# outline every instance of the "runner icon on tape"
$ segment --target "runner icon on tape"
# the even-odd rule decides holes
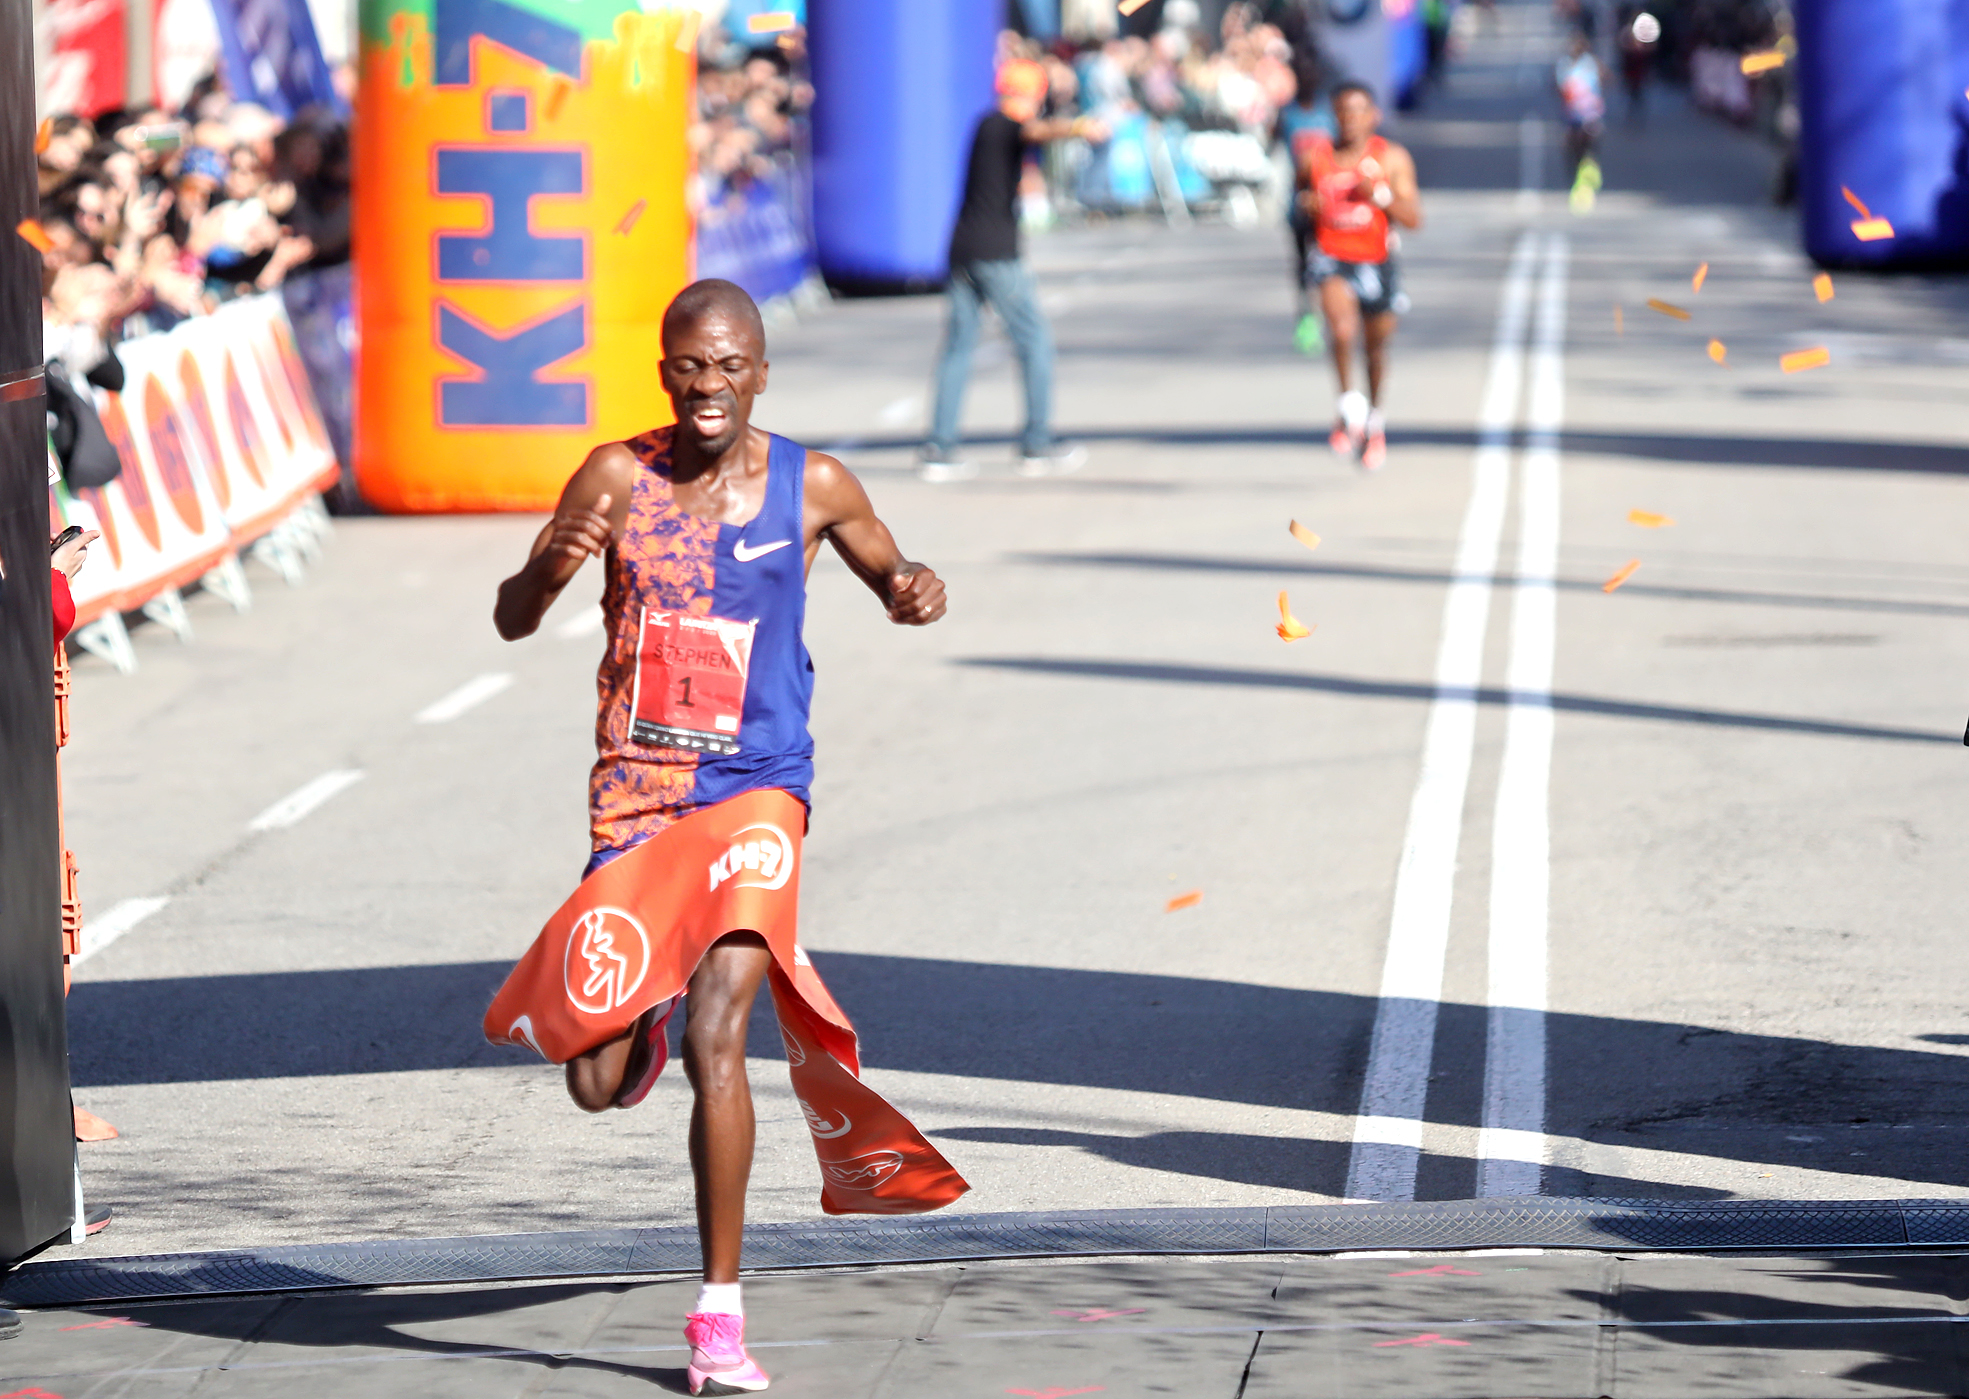
[[[724,755],[738,755],[748,669],[756,623],[649,608],[645,610],[638,648],[632,731],[634,742],[655,747]]]

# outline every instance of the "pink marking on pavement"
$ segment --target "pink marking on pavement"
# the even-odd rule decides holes
[[[39,1388],[29,1388],[9,1392],[0,1396],[0,1399],[62,1399],[62,1396]]]
[[[1055,1316],[1069,1318],[1079,1322],[1096,1322],[1122,1316],[1146,1313],[1146,1308],[1135,1308],[1114,1310],[1099,1308],[1083,1310],[1054,1310],[1051,1314]]]
[[[122,1317],[113,1317],[96,1321],[61,1327],[60,1331],[73,1331],[87,1329],[110,1329],[120,1327],[148,1327],[151,1323]]]
[[[1406,1346],[1425,1347],[1438,1345],[1447,1346],[1469,1346],[1469,1342],[1447,1338],[1437,1333],[1425,1333],[1411,1338],[1373,1343],[1376,1348]]]
[[[1460,1268],[1447,1264],[1443,1264],[1424,1269],[1393,1273],[1388,1276],[1398,1278],[1424,1276],[1480,1276],[1479,1272]]]

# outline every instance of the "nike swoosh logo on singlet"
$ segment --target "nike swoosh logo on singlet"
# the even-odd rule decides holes
[[[739,563],[748,562],[781,548],[786,547],[794,542],[790,539],[785,539],[751,549],[743,540],[733,546],[733,556]]]

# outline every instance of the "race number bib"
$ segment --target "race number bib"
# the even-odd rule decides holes
[[[732,756],[741,751],[739,742],[750,654],[756,623],[651,608],[645,609],[638,649],[631,737],[640,745]]]

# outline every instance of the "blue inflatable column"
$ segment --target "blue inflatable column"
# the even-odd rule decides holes
[[[1817,261],[1835,265],[1884,266],[1969,261],[1969,24],[1969,0],[1801,0],[1796,7],[1801,127],[1799,185],[1806,251]],[[1874,217],[1890,224],[1894,236],[1862,239],[1853,226],[1863,220],[1842,191],[1849,189]]]
[[[814,225],[819,267],[830,282],[850,290],[894,290],[935,286],[946,278],[948,249],[974,126],[995,102],[993,60],[1001,6],[976,0],[810,0],[808,37],[815,94],[812,131]]]

